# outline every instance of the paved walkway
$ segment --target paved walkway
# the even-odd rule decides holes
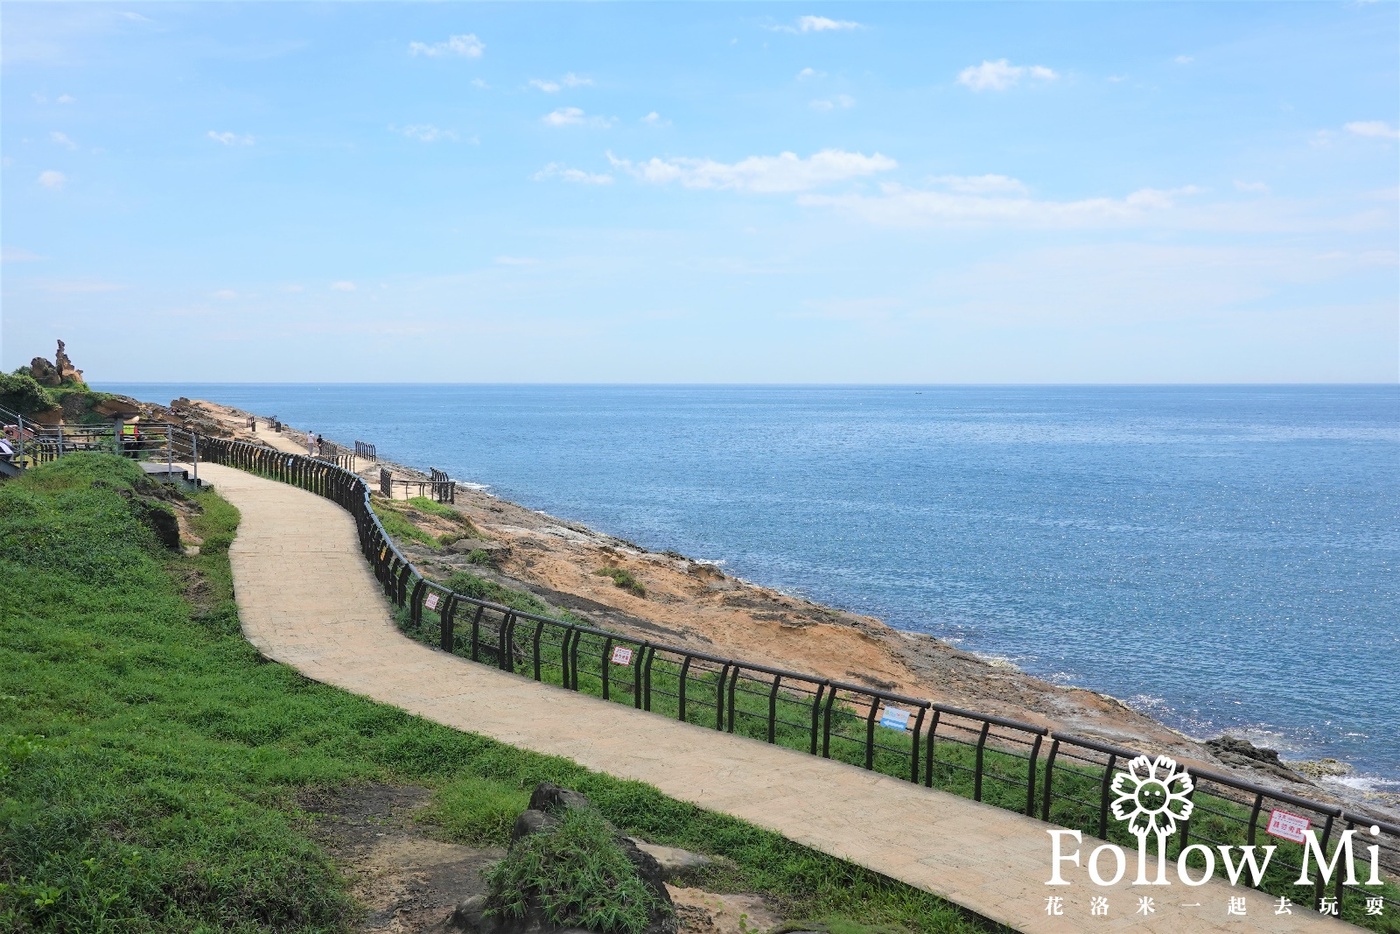
[[[1074,866],[1065,867],[1070,886],[1049,888],[1051,853],[1047,825],[1006,811],[831,761],[678,722],[535,682],[431,649],[399,635],[377,582],[359,552],[353,521],[339,506],[305,491],[218,465],[201,465],[200,473],[243,513],[230,555],[244,634],[265,656],[294,667],[307,676],[461,730],[482,734],[521,748],[571,759],[591,769],[651,784],[672,797],[747,820],[801,843],[936,894],[1024,932],[1130,931],[1157,934],[1218,931],[1244,934],[1342,930],[1341,923],[1296,905],[1291,915],[1274,915],[1274,898],[1214,881],[1200,887],[1096,887]],[[1090,898],[1107,896],[1109,917],[1091,916]],[[1245,898],[1245,917],[1226,915],[1231,896]],[[1047,913],[1047,898],[1063,897],[1063,916]],[[1142,896],[1154,898],[1155,914],[1136,914]],[[1086,862],[1095,842],[1086,838],[1081,860]],[[1101,868],[1111,875],[1114,861],[1107,854]],[[1128,880],[1134,876],[1135,854],[1129,852]]]

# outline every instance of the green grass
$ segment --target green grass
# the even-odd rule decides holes
[[[476,532],[475,525],[452,505],[438,502],[428,497],[413,497],[406,500],[406,504],[419,512],[449,519],[461,525],[472,533]]]
[[[400,541],[413,541],[433,547],[439,547],[439,539],[425,531],[412,522],[388,501],[374,497],[371,502],[371,506],[385,530],[391,537]]]
[[[514,843],[507,857],[485,874],[489,891],[487,911],[500,917],[518,919],[526,917],[531,902],[538,904],[546,920],[558,925],[629,934],[641,934],[662,904],[642,881],[636,869],[616,841],[613,830],[594,808],[565,809],[556,830],[532,834]]]
[[[726,704],[726,730],[767,741],[770,682],[742,677],[735,693],[735,717],[728,723],[728,697],[718,698],[718,674],[691,669],[686,678],[686,721],[713,729],[717,723],[716,703]],[[1055,824],[1097,834],[1102,773],[1060,759],[1055,768],[1050,820]],[[1240,846],[1246,844],[1250,808],[1204,788],[1196,796],[1188,841]],[[609,671],[608,700],[627,705],[635,705],[637,660],[626,666],[608,665],[604,637],[582,636],[578,646],[577,690],[602,698],[604,667]],[[994,737],[984,752],[982,802],[1025,813],[1028,759],[1000,747]],[[946,724],[937,733],[931,787],[970,798],[974,796],[976,755],[974,732],[957,742]],[[1303,846],[1265,837],[1262,827],[1268,818],[1266,807],[1256,832],[1260,843],[1279,846],[1262,886],[1263,891],[1288,897],[1296,904],[1311,905],[1311,888],[1296,886]],[[776,697],[774,743],[807,752],[811,744],[812,698],[782,689]],[[865,763],[866,710],[838,703],[832,709],[830,758],[863,767]],[[910,734],[876,726],[873,770],[906,779],[910,776]],[[679,719],[680,664],[658,655],[651,666],[651,711]],[[548,615],[545,605],[532,596],[460,575],[447,583],[458,592],[538,615]],[[1352,892],[1345,901],[1343,919],[1388,934],[1400,934],[1400,916],[1365,916],[1363,899]],[[547,629],[541,639],[539,680],[563,684],[562,647],[556,634]],[[477,644],[478,659],[489,664],[499,664],[500,616],[490,611],[481,618]],[[534,626],[517,624],[512,654],[517,672],[534,677]],[[471,658],[471,620],[476,610],[460,606],[453,651]],[[438,614],[426,613],[417,631],[405,624],[405,633],[435,647],[440,638]],[[1046,776],[1046,753],[1043,749],[1037,766],[1034,816],[1039,817]],[[1121,823],[1110,819],[1106,836],[1113,842],[1136,847],[1136,840]],[[1393,904],[1400,903],[1400,888],[1391,880],[1367,894],[1382,894]],[[1359,877],[1365,879],[1365,839],[1359,835],[1354,842]],[[1175,861],[1183,838],[1180,832],[1169,839],[1168,857]],[[1203,863],[1195,853],[1188,863],[1199,871]],[[563,613],[563,622],[581,622]],[[920,759],[920,782],[927,781]],[[1216,874],[1224,874],[1219,858]]]
[[[616,587],[623,589],[640,597],[645,597],[646,593],[645,588],[630,572],[625,569],[610,566],[597,569],[593,573],[597,576],[603,576],[612,579]]]
[[[537,782],[548,780],[585,792],[607,819],[635,836],[732,858],[737,867],[711,870],[705,882],[717,890],[763,892],[794,918],[850,917],[918,932],[961,932],[981,929],[938,899],[733,819],[667,798],[651,787],[590,772],[566,760],[528,753],[482,737],[452,730],[309,680],[283,665],[265,663],[239,633],[226,554],[238,513],[212,494],[202,494],[194,528],[206,544],[194,558],[161,550],[127,498],[148,488],[131,462],[105,455],[73,455],[0,486],[0,701],[0,930],[110,932],[347,931],[358,915],[336,866],[306,837],[306,817],[295,809],[298,792],[372,782],[418,783],[435,790],[426,819],[450,840],[504,844],[513,815]]]

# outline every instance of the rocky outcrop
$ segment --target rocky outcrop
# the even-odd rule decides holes
[[[54,365],[61,382],[73,382],[80,383],[84,382],[83,372],[75,367],[66,353],[64,341],[58,339]]]
[[[1294,783],[1310,784],[1306,779],[1281,761],[1276,750],[1254,746],[1249,741],[1227,734],[1215,739],[1207,740],[1204,744],[1222,764],[1249,769]]]
[[[83,372],[75,367],[66,353],[64,341],[58,340],[54,363],[42,357],[34,357],[30,363],[30,374],[41,386],[58,387],[68,383],[83,383]]]
[[[497,883],[492,882],[492,894],[474,896],[459,903],[445,924],[446,929],[484,934],[584,934],[578,928],[557,926],[547,919],[538,892],[533,889],[504,892],[494,890]],[[518,816],[512,831],[512,850],[536,835],[557,833],[565,824],[565,814],[572,810],[590,810],[592,806],[587,797],[577,792],[546,782],[538,785],[532,794],[529,808]],[[643,934],[677,934],[676,910],[663,881],[665,873],[657,860],[638,846],[636,841],[617,832],[604,822],[605,827],[612,830],[613,841],[621,850],[654,900]],[[508,917],[492,908],[503,904],[521,904],[525,906],[521,917]]]
[[[55,387],[60,386],[62,381],[56,368],[46,358],[36,357],[31,360],[29,367],[31,377],[42,386],[49,387]]]

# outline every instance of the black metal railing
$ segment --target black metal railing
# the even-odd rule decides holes
[[[356,456],[363,458],[372,460],[377,459],[376,445],[357,440],[354,443],[354,452]]]
[[[387,597],[399,608],[404,634],[446,651],[526,677],[706,727],[747,736],[959,794],[1111,840],[1135,843],[1121,824],[1109,822],[1112,783],[1140,753],[1074,735],[868,687],[639,639],[570,621],[541,616],[459,593],[421,575],[387,534],[370,505],[370,486],[338,465],[225,439],[200,439],[206,459],[266,475],[328,497],[347,509],[355,519],[362,549]],[[1368,878],[1367,847],[1377,846],[1388,888],[1347,883],[1341,866],[1330,883],[1314,867],[1313,908],[1327,911],[1329,898],[1340,917],[1364,922],[1372,905],[1386,915],[1400,909],[1393,880],[1400,871],[1400,826],[1231,777],[1192,768],[1194,813],[1171,842],[1177,854],[1192,844],[1254,845],[1274,806],[1301,812],[1322,829],[1317,839],[1324,854],[1334,854],[1346,829],[1357,831],[1352,848],[1362,854],[1360,881]],[[1259,887],[1275,892],[1291,884],[1303,863],[1304,846],[1278,840],[1277,861]],[[401,482],[381,470],[381,490]]]
[[[389,469],[381,467],[379,475],[379,492],[387,498],[394,498],[395,489],[401,489],[405,498],[420,497],[430,498],[439,503],[455,503],[455,492],[456,482],[448,477],[446,473],[435,468],[430,468],[430,476],[426,478],[413,478],[395,477]]]

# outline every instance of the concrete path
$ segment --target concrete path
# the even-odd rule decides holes
[[[359,548],[349,514],[314,494],[226,467],[202,464],[200,474],[241,511],[242,521],[230,554],[243,631],[262,653],[311,677],[451,727],[489,736],[517,747],[565,757],[596,771],[651,784],[669,796],[738,817],[819,850],[928,891],[1024,932],[1130,931],[1157,934],[1222,931],[1243,934],[1344,930],[1339,922],[1296,904],[1287,915],[1275,914],[1276,898],[1213,881],[1200,887],[1094,886],[1080,870],[1066,864],[1067,887],[1050,887],[1051,849],[1046,823],[827,760],[679,722],[538,683],[428,648],[397,633],[387,603]],[[1107,897],[1108,917],[1090,914],[1094,896]],[[1244,899],[1245,916],[1227,914],[1232,897]],[[1062,916],[1049,913],[1049,897],[1062,897]],[[1137,913],[1143,896],[1154,899],[1153,914]],[[1086,837],[1080,862],[1085,863],[1096,842]],[[1131,851],[1126,879],[1132,879],[1136,856]],[[1108,857],[1100,867],[1111,876],[1114,862]]]

